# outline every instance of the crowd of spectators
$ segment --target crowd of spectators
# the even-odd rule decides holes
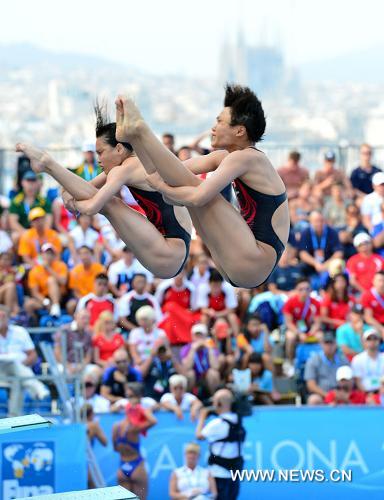
[[[384,249],[384,172],[374,165],[372,148],[364,143],[360,150],[360,163],[349,176],[338,167],[335,152],[325,152],[323,164],[312,174],[302,166],[300,152],[290,153],[286,164],[278,169],[287,189],[290,203],[291,227],[289,242],[280,262],[267,283],[253,290],[235,289],[220,276],[198,235],[194,235],[189,259],[181,273],[168,281],[159,279],[142,266],[103,216],[74,216],[65,209],[58,189],[45,190],[43,179],[27,167],[20,175],[7,200],[1,199],[0,234],[0,374],[30,376],[22,386],[36,399],[47,399],[48,388],[33,378],[33,373],[39,373],[38,352],[26,328],[50,326],[55,330],[52,340],[56,359],[72,375],[80,374],[84,385],[84,400],[97,412],[123,410],[130,384],[139,382],[142,393],[142,405],[153,410],[161,407],[182,418],[185,411],[193,419],[219,388],[228,385],[248,394],[253,404],[277,404],[286,401],[277,381],[282,378],[296,380],[296,393],[308,404],[381,404],[380,388],[384,383]],[[99,172],[93,145],[84,147],[84,161],[74,172],[89,181]],[[197,143],[174,151],[174,136],[165,133],[163,143],[182,159],[207,152]],[[9,411],[13,415],[22,409],[14,396]],[[134,202],[125,191],[122,196],[136,210]],[[80,344],[83,350],[80,362],[75,352]],[[5,379],[0,377],[0,385],[9,388]]]

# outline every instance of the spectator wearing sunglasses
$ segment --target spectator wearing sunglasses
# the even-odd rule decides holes
[[[94,373],[86,372],[83,379],[84,389],[84,400],[80,401],[80,404],[87,404],[91,405],[94,413],[108,413],[110,410],[110,402],[104,397],[97,393],[97,391],[99,384],[99,377]]]
[[[104,373],[102,380],[101,393],[103,397],[107,399],[110,403],[114,403],[119,400],[126,397],[126,385],[131,382],[142,382],[142,376],[140,372],[130,365],[128,355],[125,349],[118,349],[113,356],[114,366],[108,368]]]

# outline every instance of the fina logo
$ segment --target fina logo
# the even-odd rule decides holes
[[[37,495],[54,493],[55,481],[54,458],[55,460],[54,447],[54,442],[31,442],[29,443],[6,443],[2,445],[2,478],[3,500],[11,500],[16,498],[33,496]]]

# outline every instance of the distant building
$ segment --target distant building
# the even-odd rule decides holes
[[[219,78],[221,82],[226,81],[235,82],[243,85],[247,85],[264,97],[269,97],[275,95],[284,85],[286,73],[283,54],[279,48],[272,45],[247,46],[241,31],[239,30],[235,44],[224,43],[221,50],[219,74]]]

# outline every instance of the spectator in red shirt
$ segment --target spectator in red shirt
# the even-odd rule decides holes
[[[326,324],[328,330],[336,331],[337,328],[345,323],[348,316],[355,301],[353,297],[349,294],[347,277],[343,274],[337,274],[332,279],[325,294],[321,303],[321,319],[322,323]]]
[[[361,299],[361,303],[364,309],[365,321],[379,332],[383,340],[384,338],[384,271],[380,271],[375,274],[373,281],[373,287],[362,295]]]
[[[359,233],[353,238],[353,243],[358,253],[349,258],[346,265],[346,268],[350,277],[350,282],[353,288],[362,293],[370,289],[372,286],[374,275],[379,271],[384,270],[384,259],[380,255],[373,253],[372,238],[366,233]]]
[[[158,325],[165,330],[172,345],[183,345],[191,341],[191,336],[190,331],[193,324],[198,321],[200,314],[195,312],[196,306],[196,290],[192,283],[186,279],[184,270],[180,274],[171,279],[161,282],[156,291],[155,296],[160,304],[165,315],[164,320]]]
[[[303,278],[298,281],[295,288],[296,293],[290,297],[284,305],[283,312],[287,329],[286,334],[286,355],[289,360],[293,361],[295,354],[296,344],[299,342],[316,342],[320,334],[320,303],[315,299],[310,296],[311,292],[311,287],[308,279]]]
[[[125,345],[122,335],[116,331],[116,324],[113,315],[110,311],[103,311],[99,316],[94,328],[94,336],[92,342],[94,349],[94,362],[103,368],[113,365],[113,355],[115,351],[121,348]]]
[[[380,388],[378,393],[371,393],[367,394],[366,398],[367,400],[367,404],[372,405],[376,405],[384,407],[384,377],[381,377],[380,382]]]
[[[233,335],[237,336],[239,332],[239,320],[235,311],[238,305],[238,301],[233,288],[229,283],[225,282],[219,272],[215,268],[210,272],[209,284],[201,284],[197,294],[197,307],[201,312],[201,322],[205,324],[210,328],[214,326],[217,320],[223,319],[227,321],[231,328]]]
[[[101,272],[95,279],[94,292],[83,297],[78,301],[77,310],[86,309],[90,312],[90,324],[92,328],[103,311],[115,312],[115,301],[111,294],[108,293],[108,276]]]
[[[353,375],[352,369],[346,365],[338,368],[336,374],[336,378],[337,384],[336,388],[328,392],[324,399],[325,403],[332,406],[352,404],[350,405],[359,405],[366,404],[366,394],[363,392],[354,388]]]

